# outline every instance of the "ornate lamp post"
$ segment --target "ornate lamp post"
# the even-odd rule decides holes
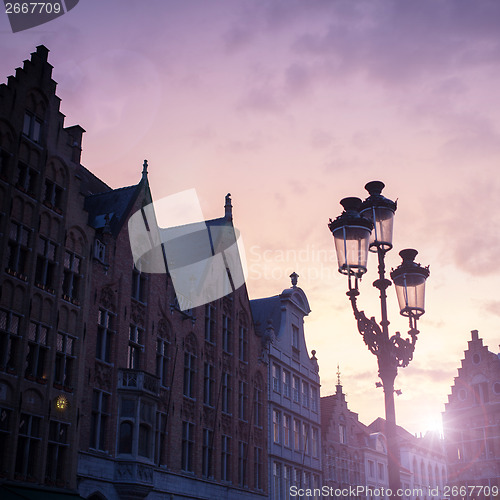
[[[397,204],[380,194],[385,185],[379,181],[368,182],[365,187],[370,196],[363,202],[358,198],[345,198],[340,202],[344,209],[343,213],[328,225],[333,235],[337,254],[339,272],[348,276],[348,295],[357,323],[358,329],[369,350],[377,356],[380,379],[384,388],[388,461],[389,485],[394,499],[400,484],[400,466],[399,449],[397,441],[394,396],[394,384],[398,367],[406,367],[412,359],[418,333],[417,320],[424,312],[425,283],[430,271],[413,261],[418,251],[411,249],[401,250],[400,255],[404,261],[390,273],[392,281],[385,277],[385,255],[392,247],[393,220]],[[373,316],[369,320],[363,311],[357,308],[358,282],[366,271],[369,250],[378,254],[378,279],[372,284],[380,291],[381,311],[381,320],[379,325]],[[387,288],[393,283],[395,284],[401,315],[409,318],[409,338],[402,338],[399,332],[389,336],[387,309]]]

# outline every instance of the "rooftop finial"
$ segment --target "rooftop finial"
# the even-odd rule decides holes
[[[339,364],[338,362],[337,369],[337,385],[341,385],[341,374]]]
[[[145,178],[147,177],[148,171],[148,161],[145,159],[143,164],[142,177]]]
[[[231,195],[232,194],[228,193],[225,198],[225,207],[224,205],[225,211],[225,219],[229,221],[232,221],[232,212]]]
[[[295,287],[297,286],[298,280],[299,275],[295,272],[293,272],[289,277],[291,278],[291,282],[293,287]]]

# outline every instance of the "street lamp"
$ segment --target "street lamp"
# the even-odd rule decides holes
[[[345,198],[340,202],[344,209],[341,215],[329,223],[329,228],[333,234],[338,261],[338,271],[348,277],[348,295],[357,323],[358,329],[369,350],[377,356],[379,374],[384,390],[388,460],[389,484],[394,500],[400,487],[400,468],[399,449],[397,441],[394,396],[394,382],[397,375],[397,368],[407,366],[412,359],[418,334],[417,319],[424,314],[425,283],[430,271],[414,262],[417,250],[407,249],[400,252],[402,263],[390,273],[392,282],[385,275],[385,254],[392,249],[393,222],[397,204],[381,194],[384,184],[378,180],[367,183],[365,187],[370,196],[363,202],[358,198]],[[378,256],[378,279],[372,284],[380,291],[381,311],[380,325],[376,322],[374,317],[368,319],[363,311],[358,311],[357,300],[359,293],[358,282],[367,270],[368,251],[376,252]],[[402,338],[399,332],[389,337],[387,310],[387,289],[391,283],[395,285],[401,315],[409,318],[409,338]]]

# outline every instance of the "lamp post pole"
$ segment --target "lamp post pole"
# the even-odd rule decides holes
[[[334,237],[339,267],[339,272],[348,276],[348,295],[357,323],[358,329],[367,347],[377,358],[380,377],[384,391],[385,413],[386,418],[385,433],[387,441],[388,475],[389,488],[393,499],[398,498],[397,491],[400,487],[400,460],[397,436],[394,396],[394,384],[398,367],[406,367],[412,359],[418,332],[416,326],[417,320],[424,312],[424,301],[425,281],[429,275],[429,271],[413,261],[417,254],[416,250],[408,249],[399,252],[404,262],[391,272],[392,281],[385,277],[385,255],[392,247],[392,226],[396,203],[381,195],[384,184],[375,180],[365,186],[371,195],[362,203],[358,198],[346,198],[341,201],[345,211],[334,221],[330,220],[329,227]],[[358,311],[357,302],[359,291],[358,282],[366,271],[368,249],[378,254],[378,278],[372,285],[380,291],[381,315],[380,325],[376,322],[374,317],[368,319],[363,311]],[[409,338],[402,339],[399,332],[390,337],[387,309],[387,289],[393,282],[396,288],[401,314],[409,318]]]

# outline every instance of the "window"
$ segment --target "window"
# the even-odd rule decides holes
[[[81,270],[81,258],[75,254],[66,250],[65,249],[64,258],[64,273],[62,286],[63,292],[63,298],[77,304],[79,297],[79,291],[81,276],[80,274]]]
[[[346,428],[344,424],[339,424],[339,442],[342,444],[347,444],[347,439]]]
[[[6,371],[12,373],[16,371],[17,360],[20,343],[19,330],[21,318],[22,317],[12,312],[0,309],[0,371]]]
[[[238,415],[241,420],[247,421],[247,411],[248,389],[248,384],[243,381],[239,381],[239,413]]]
[[[490,402],[489,401],[489,397],[488,386],[487,382],[483,382],[472,385],[473,392],[474,398],[474,404],[478,405]]]
[[[284,465],[283,472],[283,477],[286,495],[287,495],[290,490],[290,488],[292,484],[292,467],[288,465]]]
[[[56,265],[55,259],[56,251],[56,246],[53,242],[41,237],[38,240],[38,245],[37,252],[38,250],[35,275],[35,283],[42,288],[54,294],[55,281],[54,281]]]
[[[290,372],[283,370],[282,375],[283,395],[286,397],[290,398]]]
[[[105,451],[106,447],[105,439],[107,434],[107,424],[109,416],[109,403],[110,395],[99,390],[93,389],[91,425],[90,442],[90,448]]]
[[[29,250],[29,237],[30,231],[25,227],[15,222],[11,222],[10,228],[8,248],[7,270],[16,273],[18,278],[26,279]]]
[[[0,407],[0,443],[2,443],[0,450],[0,473],[7,473],[11,466],[10,459],[12,458],[7,455],[7,444],[9,437],[12,433],[11,424],[11,420],[12,410]]]
[[[19,432],[16,459],[15,472],[25,477],[35,477],[37,465],[40,459],[39,452],[41,437],[40,426],[41,428],[41,417],[25,414],[21,414],[19,425]]]
[[[249,361],[248,360],[248,331],[246,327],[241,325],[240,324],[239,335],[239,360],[245,362]]]
[[[183,422],[182,429],[182,439],[181,462],[181,466],[182,470],[189,472],[194,472],[193,465],[194,441],[194,424],[187,422]]]
[[[76,339],[64,333],[58,332],[56,335],[56,351],[55,368],[54,383],[59,384],[67,388],[71,388],[73,384],[73,378],[72,380],[74,361],[75,363],[74,348]]]
[[[274,493],[274,497],[276,500],[280,500],[284,497],[283,496],[281,488],[281,464],[278,462],[274,461],[273,464],[273,479]]]
[[[142,273],[141,273],[134,267],[133,271],[132,280],[132,289],[131,294],[132,298],[146,304],[146,276]]]
[[[222,435],[221,440],[221,480],[226,481],[230,481],[231,448],[231,437],[224,435]]]
[[[316,388],[315,387],[311,387],[311,408],[313,412],[318,413],[318,392]]]
[[[258,490],[263,490],[263,481],[262,468],[263,466],[262,461],[262,457],[263,453],[262,448],[258,447],[254,447],[254,488]]]
[[[224,372],[222,376],[222,412],[229,414],[231,414],[231,376],[228,372]]]
[[[369,472],[370,477],[375,477],[375,473],[374,462],[372,460],[368,460]]]
[[[379,480],[383,480],[384,478],[384,468],[382,463],[378,463],[378,478]]]
[[[205,363],[204,368],[204,404],[212,407],[214,406],[215,386],[215,367],[209,363]]]
[[[242,487],[247,486],[247,456],[248,444],[244,442],[240,441],[238,448],[238,485]]]
[[[105,263],[105,255],[106,245],[102,242],[100,240],[96,239],[94,245],[94,257],[102,263]]]
[[[99,309],[98,316],[98,326],[96,344],[96,358],[109,363],[111,359],[112,338],[114,333],[113,325],[114,319],[114,315],[106,309]]]
[[[125,397],[120,399],[120,414],[118,448],[118,453],[132,455],[137,455],[149,459],[153,459],[153,428],[156,418],[158,426],[163,424],[163,428],[157,430],[156,440],[159,445],[163,443],[165,431],[165,421],[162,422],[162,416],[166,418],[164,414],[158,414],[153,404],[139,398]],[[161,450],[157,450],[157,459],[161,461]]]
[[[291,416],[285,414],[283,420],[283,442],[284,446],[289,447],[291,447]]]
[[[134,432],[134,426],[133,422],[125,420],[120,423],[120,427],[118,449],[119,454],[132,454],[132,448],[134,437],[133,430]],[[131,402],[135,403],[134,401]]]
[[[5,180],[9,180],[9,165],[11,154],[4,150],[0,147],[0,178],[1,178]]]
[[[207,429],[203,429],[203,438],[202,461],[202,474],[204,478],[213,477],[212,470],[213,441],[213,431]]]
[[[280,443],[280,437],[281,417],[281,413],[277,410],[273,410],[273,439],[274,443]]]
[[[191,398],[195,397],[195,366],[196,357],[191,352],[185,352],[184,357],[184,375],[183,392],[184,396]]]
[[[205,340],[211,343],[215,343],[216,339],[216,309],[214,305],[210,304],[205,304]]]
[[[145,403],[141,401],[141,420],[139,426],[138,453],[139,456],[147,458],[152,458],[152,434],[153,436],[152,424],[153,406]]]
[[[263,423],[262,413],[263,403],[262,388],[259,386],[255,386],[254,389],[254,425],[259,426],[257,427],[262,427]]]
[[[29,138],[33,141],[39,143],[41,138],[42,120],[38,118],[30,112],[26,111],[24,117],[23,130],[23,134]]]
[[[309,434],[310,428],[309,430],[309,425],[304,422],[303,422],[302,426],[303,438],[303,447],[306,454],[310,454],[310,443]]]
[[[160,466],[166,465],[166,453],[165,453],[167,434],[166,428],[167,422],[167,414],[160,412],[156,412],[156,443],[155,447],[156,457],[156,464]]]
[[[64,474],[66,461],[67,450],[69,449],[68,440],[68,432],[69,426],[68,424],[55,421],[50,421],[49,428],[49,438],[47,450],[47,455],[46,476],[49,481],[60,481],[65,479],[66,475]]]
[[[30,196],[34,197],[36,191],[39,172],[35,170],[22,163],[19,163],[18,172],[18,177],[16,186],[22,191],[29,194]]]
[[[134,324],[129,324],[129,340],[128,347],[127,368],[132,369],[140,369],[140,363],[141,353],[143,348],[144,338],[144,330]]]
[[[160,383],[164,388],[169,386],[168,374],[169,354],[169,342],[165,339],[157,336],[156,357],[156,376],[160,379]]]
[[[232,339],[233,335],[232,328],[232,321],[230,317],[226,315],[223,315],[223,350],[228,353],[232,353],[232,344],[233,340]]]
[[[272,366],[272,379],[273,389],[274,391],[279,393],[280,391],[280,368],[277,364],[273,363]]]
[[[59,186],[46,178],[45,183],[45,188],[43,200],[45,204],[52,208],[59,209],[59,212],[62,207],[62,201],[63,189]]]
[[[313,428],[312,431],[312,453],[313,457],[319,457],[319,432],[317,428]]]
[[[296,419],[294,419],[294,449],[298,451],[299,449],[300,451],[300,421]]]
[[[48,377],[45,371],[45,367],[48,356],[48,349],[47,345],[48,341],[48,327],[39,323],[31,321],[29,326],[28,337],[28,352],[26,360],[27,364],[25,374],[26,378],[36,379],[40,381],[46,381]]]
[[[300,388],[299,390],[300,384],[300,379],[296,376],[294,374],[293,379],[293,401],[299,403],[300,401]]]
[[[302,384],[302,402],[303,406],[308,407],[309,407],[309,385],[307,382],[303,381]]]
[[[292,326],[292,347],[298,350],[299,348],[299,329],[297,326],[293,325]]]

